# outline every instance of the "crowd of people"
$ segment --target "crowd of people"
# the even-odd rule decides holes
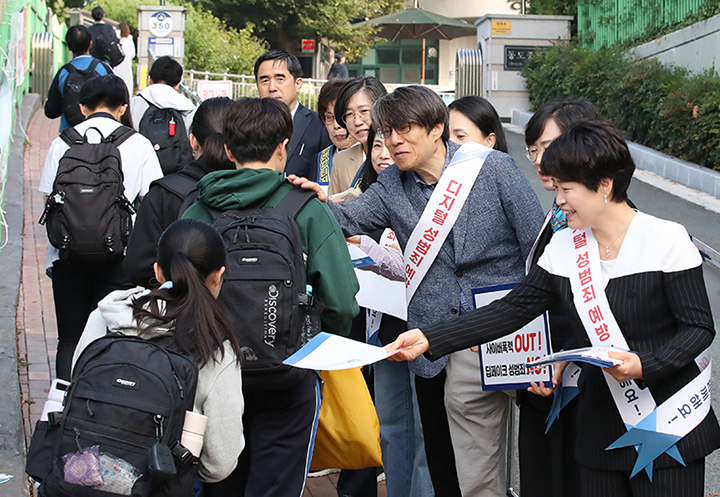
[[[61,117],[61,134],[50,147],[38,190],[47,196],[48,260],[58,326],[57,377],[70,381],[80,374],[72,369],[90,343],[109,332],[144,337],[194,358],[199,370],[193,411],[208,418],[194,493],[206,496],[301,496],[308,475],[323,387],[317,372],[284,366],[260,367],[266,359],[284,359],[317,330],[383,346],[397,355],[364,371],[379,420],[383,467],[341,472],[338,496],[377,496],[377,475],[384,470],[388,496],[504,496],[507,417],[513,401],[520,406],[520,487],[522,496],[699,496],[703,494],[704,458],[720,445],[720,428],[711,407],[689,419],[671,442],[636,471],[642,444],[637,437],[608,451],[609,446],[640,429],[623,406],[638,398],[637,410],[682,407],[707,365],[699,359],[715,334],[701,269],[702,259],[682,226],[638,212],[626,194],[635,167],[622,136],[585,100],[561,99],[537,109],[525,130],[526,153],[545,189],[555,191],[555,202],[545,216],[530,184],[509,155],[503,127],[495,108],[483,97],[465,96],[447,106],[438,95],[424,86],[399,87],[390,94],[374,76],[349,77],[337,68],[318,96],[318,114],[298,103],[302,69],[295,55],[272,49],[256,60],[255,73],[260,98],[211,98],[197,107],[177,92],[183,68],[169,56],[158,59],[149,70],[148,86],[136,95],[109,66],[90,55],[94,37],[87,28],[72,26],[66,35],[74,69],[98,73],[81,84],[75,100],[66,98],[73,68],[65,67],[57,74],[45,106],[46,116]],[[477,346],[511,333],[547,310],[554,351],[609,344],[623,351],[609,353],[619,364],[609,367],[557,364],[551,383],[516,391],[483,390]],[[135,226],[120,236],[103,234],[101,253],[87,251],[67,230],[73,216],[83,217],[86,232],[95,199],[72,211],[73,196],[59,188],[71,165],[86,159],[86,144],[107,145],[97,164],[114,157],[123,187],[114,199],[126,206]],[[357,246],[373,260],[362,269],[405,284],[407,321],[357,304],[358,283],[347,245]],[[579,392],[547,430],[548,415],[572,368],[580,369]],[[263,242],[237,250],[234,244],[254,241],[263,218],[278,233],[290,218],[289,245]],[[511,293],[487,306],[474,310],[474,290],[517,283]],[[259,285],[272,265],[277,283]]]

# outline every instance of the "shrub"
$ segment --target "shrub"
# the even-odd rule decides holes
[[[594,51],[574,45],[558,45],[533,54],[522,71],[530,96],[532,107],[536,108],[553,98],[564,97],[580,97],[590,100],[606,118],[625,133],[626,138],[676,157],[720,171],[720,77],[712,69],[703,74],[693,74],[682,68],[664,66],[655,60],[633,61],[617,50],[605,49]]]

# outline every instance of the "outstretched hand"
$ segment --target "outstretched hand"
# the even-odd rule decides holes
[[[384,347],[387,352],[390,353],[400,350],[395,354],[387,359],[396,361],[405,361],[412,360],[418,357],[429,349],[429,344],[427,339],[420,329],[415,329],[401,333],[394,342]]]
[[[324,202],[327,202],[327,195],[319,184],[311,181],[309,179],[292,174],[287,176],[287,178],[294,186],[314,191],[317,193],[318,199]]]
[[[619,382],[630,380],[643,379],[642,363],[638,355],[632,352],[617,352],[611,351],[608,353],[611,358],[623,360],[623,363],[609,368],[604,368],[604,370]]]
[[[554,363],[553,368],[552,387],[545,387],[543,382],[536,383],[531,381],[531,386],[527,390],[534,394],[546,397],[552,394],[557,387],[562,383],[562,378],[565,370],[570,362],[565,361],[565,362]]]

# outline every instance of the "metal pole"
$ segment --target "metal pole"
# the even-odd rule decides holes
[[[422,43],[422,67],[421,84],[424,85],[425,83],[425,68],[426,46],[426,39],[423,38]]]
[[[521,15],[526,15],[526,9],[525,0],[521,0]],[[165,0],[161,0],[163,1]]]

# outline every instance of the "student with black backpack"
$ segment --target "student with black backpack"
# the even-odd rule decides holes
[[[125,55],[114,28],[104,21],[105,17],[104,9],[99,6],[92,9],[91,15],[95,23],[89,27],[91,33],[93,38],[93,45],[91,48],[91,55],[96,58],[110,64],[113,68],[117,66],[125,59]]]
[[[113,494],[146,497],[189,497],[195,495],[194,485],[198,475],[202,481],[219,481],[231,473],[244,446],[242,415],[244,409],[239,344],[217,299],[225,272],[226,254],[220,235],[209,225],[195,220],[181,220],[170,225],[160,238],[154,270],[162,286],[152,291],[140,288],[113,292],[103,299],[89,318],[73,360],[73,379],[65,394],[62,413],[53,414],[43,427],[39,421],[30,449],[27,472],[43,483],[38,492],[43,497],[65,495],[101,496]],[[206,424],[201,441],[187,435],[189,420],[206,417]]]
[[[182,79],[183,69],[179,62],[168,56],[163,56],[154,61],[149,71],[147,81],[149,85],[130,100],[130,108],[135,129],[151,141],[160,161],[164,174],[168,174],[176,172],[190,162],[193,158],[188,134],[196,108],[192,102],[177,90]]]
[[[316,372],[286,367],[281,363],[307,340],[308,329],[304,325],[319,309],[323,331],[347,335],[358,307],[354,297],[358,286],[342,233],[327,206],[303,190],[292,187],[282,174],[288,154],[287,145],[292,135],[292,119],[288,107],[277,99],[240,99],[228,110],[223,132],[228,156],[236,165],[236,170],[211,172],[198,181],[199,199],[183,216],[213,223],[221,234],[228,250],[227,272],[219,301],[224,304],[232,326],[243,347],[243,391],[245,399],[244,427],[249,441],[234,473],[221,483],[204,485],[204,497],[227,496],[301,497],[311,457],[320,399]]]
[[[92,35],[87,27],[79,25],[69,27],[66,36],[66,41],[68,48],[73,54],[73,59],[56,73],[48,93],[44,108],[45,116],[51,119],[61,117],[60,132],[69,127],[77,125],[85,119],[79,105],[81,88],[86,81],[94,77],[114,73],[109,65],[93,57],[89,54],[92,44]]]
[[[199,475],[202,481],[213,482],[222,480],[235,469],[238,457],[245,446],[242,417],[244,407],[240,361],[241,348],[222,307],[217,301],[223,281],[226,262],[226,252],[219,234],[208,224],[193,220],[180,220],[171,224],[161,236],[157,246],[157,261],[153,266],[156,278],[163,286],[152,291],[140,288],[113,292],[100,302],[97,309],[90,316],[74,357],[74,368],[83,361],[83,352],[93,341],[109,332],[116,332],[128,336],[139,336],[193,359],[198,367],[197,388],[194,395],[194,412],[208,417],[199,463]],[[82,373],[73,369],[73,379],[78,378]]]
[[[236,169],[234,164],[228,158],[225,152],[222,130],[227,109],[232,105],[233,101],[226,97],[216,97],[204,101],[198,108],[194,116],[189,137],[196,158],[177,173],[167,175],[152,184],[139,209],[134,228],[129,241],[123,267],[134,284],[145,287],[152,287],[158,284],[154,277],[153,266],[158,240],[163,231],[174,221],[180,218],[185,209],[191,205],[196,195],[196,183],[204,176],[213,171]]]
[[[122,261],[132,225],[133,207],[148,191],[150,183],[163,175],[150,141],[118,121],[127,108],[128,94],[124,81],[115,75],[105,75],[88,80],[81,89],[80,106],[87,119],[75,127],[68,129],[50,145],[38,189],[47,198],[46,209],[40,221],[47,226],[49,241],[47,263],[52,279],[58,329],[57,378],[69,379],[72,354],[90,313],[100,300],[111,291],[132,287],[122,268]]]

